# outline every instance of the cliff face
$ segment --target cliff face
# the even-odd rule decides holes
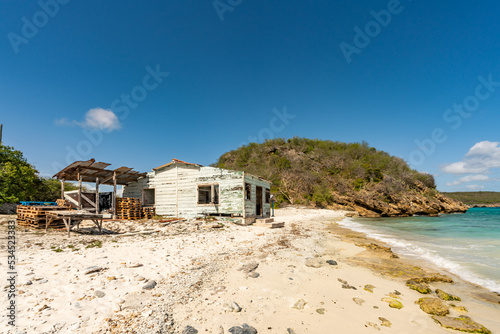
[[[434,176],[411,169],[403,159],[395,157],[371,147],[366,143],[345,143],[303,138],[273,139],[261,144],[253,143],[222,155],[214,165],[218,167],[242,171],[261,176],[272,181],[272,191],[279,203],[285,203],[354,210],[364,217],[380,217],[420,215],[435,215],[443,213],[465,212],[469,208],[459,201],[448,198],[437,191]]]
[[[462,203],[427,188],[417,181],[416,185],[419,190],[410,191],[393,195],[390,202],[378,200],[376,193],[369,191],[363,191],[357,195],[337,196],[334,201],[339,204],[345,209],[356,211],[359,216],[364,217],[389,217],[423,215],[436,216],[441,213],[464,213],[470,208]]]

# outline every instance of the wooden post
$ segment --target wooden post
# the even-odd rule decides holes
[[[78,183],[79,181],[78,190],[78,209],[81,210],[82,208],[82,204],[81,200],[82,196],[82,177],[78,171]]]
[[[65,199],[64,194],[64,184],[65,180],[63,179],[61,179],[61,199]]]
[[[113,190],[112,207],[113,219],[116,219],[117,217],[116,202],[116,173],[114,170],[113,175]]]
[[[100,210],[99,205],[99,177],[96,177],[96,203],[95,201],[96,207],[95,205],[96,210],[96,214],[99,214],[99,208]]]

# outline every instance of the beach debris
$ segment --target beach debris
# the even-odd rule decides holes
[[[305,265],[308,267],[315,268],[319,268],[323,266],[323,261],[318,258],[306,258],[306,260]]]
[[[434,315],[443,316],[449,314],[449,310],[448,306],[443,303],[439,298],[429,297],[424,297],[426,298],[421,298],[415,303],[419,304],[421,309],[426,313]]]
[[[391,308],[401,309],[403,308],[403,304],[399,301],[395,299],[387,297],[385,297],[381,299],[383,302],[387,302]]]
[[[429,286],[426,282],[418,282],[413,279],[406,281],[406,285],[411,289],[417,291],[422,294],[428,294],[432,292],[431,288]]]
[[[241,312],[242,308],[235,302],[234,301],[230,303],[226,303],[223,308],[225,311],[239,313],[237,312]]]
[[[106,295],[105,292],[98,290],[97,289],[94,293],[95,296],[99,298],[103,298]]]
[[[327,260],[326,263],[328,263],[330,265],[334,266],[338,265],[337,261],[331,260]]]
[[[140,263],[130,263],[125,265],[127,266],[125,267],[130,268],[136,268],[141,267],[144,265]]]
[[[254,327],[247,325],[249,324],[244,323],[241,327],[237,326],[231,327],[229,330],[230,333],[235,334],[256,334],[258,333],[256,329]]]
[[[186,326],[182,332],[182,334],[197,334],[198,332],[198,330],[193,327],[188,325],[189,326]]]
[[[348,284],[348,282],[342,279],[338,278],[338,280],[341,284],[342,282],[342,288],[346,289],[350,289],[357,290],[357,288]]]
[[[381,322],[381,326],[390,327],[392,326],[392,323],[387,319],[383,317],[378,317],[378,318]]]
[[[103,268],[99,266],[92,266],[85,268],[83,273],[85,274],[85,275],[101,271],[103,270]]]
[[[371,284],[367,284],[364,286],[364,290],[369,291],[367,292],[373,293],[373,288],[374,290],[375,286]]]
[[[304,309],[304,308],[307,303],[304,299],[301,299],[297,301],[293,307],[294,308],[300,310]]]
[[[141,288],[145,290],[150,290],[154,288],[155,288],[156,284],[157,285],[156,281],[152,280],[149,281]]]
[[[389,293],[388,296],[395,299],[401,299],[398,294],[393,293]]]
[[[143,281],[146,279],[142,276],[137,276],[133,278],[137,281]]]
[[[219,326],[218,333],[216,334],[224,334],[224,330],[223,326]]]
[[[435,291],[438,297],[443,300],[450,301],[461,301],[461,298],[457,296],[450,294],[442,290],[438,289],[435,290]]]
[[[23,285],[32,285],[33,284],[31,280],[27,280]]]
[[[324,314],[326,310],[323,308],[320,308],[316,309],[316,312],[319,314],[323,315]]]
[[[441,316],[434,315],[432,318],[442,326],[447,328],[464,332],[475,333],[491,334],[491,331],[486,328],[482,325],[473,321],[469,316],[462,315],[457,318],[453,317]]]
[[[296,334],[296,332],[291,328],[287,328],[287,334]]]
[[[353,297],[353,301],[357,304],[361,306],[362,306],[362,304],[366,301],[362,299],[357,297]]]

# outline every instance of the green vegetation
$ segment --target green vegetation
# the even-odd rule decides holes
[[[40,177],[35,167],[28,163],[21,151],[16,150],[12,147],[0,145],[0,204],[7,203],[15,203],[21,201],[54,201],[60,197],[60,181],[53,179],[49,179]],[[64,183],[65,190],[75,190],[77,187],[69,183]]]
[[[243,171],[264,177],[272,181],[272,192],[276,194],[277,202],[281,203],[286,202],[294,204],[310,204],[320,207],[325,207],[339,202],[338,198],[342,196],[362,196],[363,191],[371,191],[377,200],[389,203],[394,201],[393,196],[415,190],[425,188],[429,194],[436,194],[434,176],[412,170],[404,160],[369,146],[366,142],[358,143],[345,143],[326,140],[310,139],[294,137],[290,139],[276,139],[268,140],[262,144],[252,143],[222,155],[214,166],[224,168]]]
[[[481,204],[496,204],[500,203],[500,192],[486,192],[480,191],[478,192],[443,192],[443,194],[449,197],[460,201],[468,205]]]
[[[102,248],[102,241],[98,240],[93,240],[89,242],[85,247],[86,249],[91,248]]]

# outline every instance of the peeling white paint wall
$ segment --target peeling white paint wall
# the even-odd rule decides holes
[[[181,163],[175,163],[158,170],[148,173],[147,177],[124,186],[123,197],[142,198],[142,189],[149,188],[155,188],[155,202],[156,214],[161,215],[189,218],[202,216],[208,214],[228,214],[241,217],[254,217],[256,210],[255,190],[257,185],[263,187],[263,212],[265,217],[270,215],[270,204],[265,202],[265,188],[270,189],[270,183],[257,177],[240,172],[211,167],[202,167],[194,165]],[[198,185],[218,184],[219,188],[219,204],[198,204]],[[251,183],[253,195],[250,201],[244,199],[244,182]]]

